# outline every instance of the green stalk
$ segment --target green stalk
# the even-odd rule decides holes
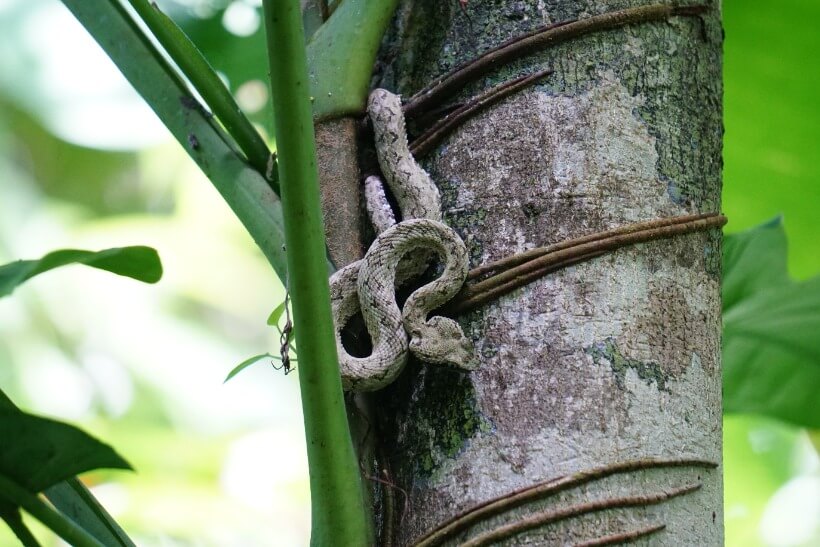
[[[72,521],[61,514],[45,503],[41,498],[25,489],[3,475],[0,475],[0,497],[12,504],[22,508],[64,540],[69,544],[75,547],[106,547]]]
[[[91,2],[84,0],[61,0],[99,44],[209,179],[235,213],[276,271],[283,283],[286,279],[281,204],[265,175],[248,164],[221,126],[198,109],[185,106],[181,100],[191,98],[191,91],[119,1]]]
[[[135,545],[120,526],[78,478],[72,477],[45,490],[43,494],[56,509],[76,523],[99,541],[109,547],[135,547]]]
[[[372,531],[363,500],[361,481],[347,421],[341,384],[330,303],[313,127],[306,58],[299,0],[264,0],[264,6],[280,176],[290,290],[292,296],[295,327],[301,338],[299,372],[310,475],[312,511],[311,545],[339,545],[362,546],[372,544]]]
[[[0,513],[0,519],[4,520],[14,534],[24,547],[42,547],[22,520],[21,515],[15,507],[11,514],[4,514]]]
[[[206,102],[256,170],[265,175],[270,157],[270,151],[265,142],[236,103],[232,95],[196,46],[178,26],[153,3],[143,0],[128,0],[131,5],[152,32],[157,40]]]
[[[311,93],[314,97],[313,110],[315,121],[362,114],[368,93],[373,65],[385,31],[398,4],[398,0],[346,0],[334,3],[332,17],[315,32],[308,45],[307,52],[309,62]]]

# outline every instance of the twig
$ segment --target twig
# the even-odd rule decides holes
[[[628,543],[633,541],[656,533],[666,528],[666,524],[659,524],[646,527],[636,530],[608,535],[591,540],[578,543],[574,547],[601,547],[611,545]]]
[[[541,48],[560,43],[593,32],[621,27],[627,25],[667,19],[674,16],[693,16],[703,14],[708,8],[702,5],[677,7],[659,4],[654,4],[605,13],[584,19],[568,21],[549,25],[508,41],[492,49],[475,59],[459,66],[450,72],[436,79],[423,89],[414,95],[405,106],[405,116],[410,117],[417,116],[423,111],[453,95],[467,83],[505,63]]]
[[[457,315],[475,308],[495,298],[508,293],[537,279],[548,273],[573,264],[596,257],[620,247],[722,226],[727,222],[726,217],[715,213],[683,216],[640,223],[569,240],[553,245],[532,250],[476,268],[468,273],[469,280],[491,273],[495,274],[479,282],[467,286],[445,308],[446,315]]]
[[[568,248],[580,244],[601,240],[613,236],[634,233],[644,230],[663,227],[713,217],[716,213],[703,213],[705,214],[685,215],[636,223],[567,240],[551,245],[530,250],[474,268],[468,272],[467,280],[473,280],[486,275],[491,274],[511,268],[552,252]]]
[[[603,510],[645,506],[658,504],[673,498],[699,490],[703,486],[699,484],[691,484],[686,486],[657,494],[634,496],[628,496],[582,503],[549,511],[541,512],[515,522],[503,525],[475,537],[465,542],[461,543],[461,547],[477,547],[494,544],[503,540],[532,529],[559,521]]]
[[[534,500],[554,495],[572,488],[614,475],[648,469],[670,467],[698,467],[715,468],[718,464],[706,460],[694,459],[673,459],[669,460],[636,460],[611,464],[538,483],[486,501],[446,521],[426,534],[415,543],[415,547],[430,547],[439,545],[456,534],[477,523]]]
[[[448,134],[456,127],[481,110],[493,104],[536,81],[553,73],[552,69],[546,69],[530,75],[525,75],[503,83],[496,86],[469,101],[448,114],[416,138],[411,144],[410,149],[413,156],[417,158],[425,155],[431,150]]]

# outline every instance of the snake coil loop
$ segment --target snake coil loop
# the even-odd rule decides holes
[[[427,318],[431,311],[443,305],[459,291],[467,276],[468,260],[466,248],[459,236],[442,222],[439,191],[429,176],[416,162],[409,151],[400,97],[382,89],[375,89],[368,99],[368,113],[373,124],[377,156],[388,186],[399,204],[403,220],[397,224],[384,196],[384,190],[377,177],[367,178],[365,194],[370,217],[379,234],[362,259],[339,270],[330,279],[332,304],[343,387],[349,391],[375,391],[391,383],[403,369],[410,353],[430,364],[446,364],[471,371],[476,365],[472,344],[455,321],[439,316]],[[425,269],[430,251],[442,257],[445,268],[439,277],[417,289],[409,296],[402,311],[396,303],[395,288],[410,276]],[[372,342],[371,356],[355,357],[346,352],[341,340],[341,329],[360,309]]]

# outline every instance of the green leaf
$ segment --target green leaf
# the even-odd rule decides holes
[[[237,95],[244,84],[254,81],[263,85],[268,81],[267,66],[255,52],[265,51],[266,44],[264,28],[261,24],[253,34],[246,36],[239,36],[229,31],[224,24],[226,11],[231,7],[229,2],[218,6],[213,4],[208,12],[197,11],[195,6],[174,2],[161,4],[165,13],[172,18],[196,45],[211,65],[222,75],[233,94]],[[267,128],[271,127],[273,115],[269,99],[264,105],[253,111],[246,111],[246,115],[257,125]],[[271,141],[272,137],[268,135],[266,140]],[[272,176],[278,176],[274,169]]]
[[[94,497],[90,492],[75,476],[45,489],[44,494],[54,506],[58,510],[99,541],[105,545],[125,547],[134,547],[133,543],[121,528]],[[21,412],[5,394],[0,389],[0,412],[7,410],[17,412]],[[3,516],[3,504],[0,502],[0,516]],[[6,505],[7,511],[10,506]],[[11,507],[16,512],[16,508]]]
[[[11,409],[18,409],[14,404],[2,390],[0,390],[0,410]]]
[[[724,258],[723,366],[724,370],[724,408],[727,413],[756,413],[773,417],[806,427],[820,427],[820,407],[817,403],[820,388],[820,277],[799,283],[792,282],[786,273],[786,241],[781,224],[778,220],[745,233],[727,237]]]
[[[60,512],[103,544],[107,546],[132,547],[135,545],[122,529],[85,486],[77,478],[71,478],[47,488],[44,492],[45,496]]]
[[[724,406],[727,411],[755,412],[783,419],[798,425],[820,428],[820,335],[820,277],[802,283],[764,291],[739,303],[724,315],[724,335],[723,350],[725,375]]]
[[[253,364],[263,359],[268,358],[272,358],[277,359],[279,358],[268,353],[264,353],[249,358],[242,362],[231,370],[223,382],[224,384],[231,379],[243,370]]]
[[[77,547],[106,547],[81,527],[48,504],[38,495],[31,492],[8,476],[0,473],[0,498],[13,506],[22,508],[26,512],[60,537],[68,544]],[[26,530],[15,528],[15,532],[26,547],[38,545]],[[14,526],[14,520],[7,521],[10,525]]]
[[[289,300],[287,299],[280,303],[271,313],[267,320],[267,325],[275,327],[279,332],[281,336],[283,330],[279,328],[279,322],[286,309],[286,304],[289,305]],[[292,344],[296,339],[295,334],[296,330],[295,326],[292,322],[288,336],[288,342]]]
[[[283,300],[271,313],[267,320],[267,325],[273,326],[277,326],[279,321],[285,310],[285,307],[287,303],[287,300]]]
[[[10,295],[18,285],[39,274],[61,266],[72,264],[82,264],[148,283],[156,283],[162,277],[162,266],[157,252],[153,248],[142,246],[114,248],[96,252],[70,249],[54,251],[37,260],[21,260],[0,266],[0,297]]]
[[[75,427],[53,420],[35,416],[14,409],[4,408],[0,410],[0,439],[4,440],[0,448],[0,475],[5,475],[33,493],[41,492],[47,488],[80,473],[94,469],[105,468],[131,469],[130,465],[109,446],[97,440]]]
[[[722,295],[724,312],[740,301],[762,290],[791,282],[786,269],[787,242],[782,217],[777,217],[762,225],[738,234],[728,235],[724,238],[723,255],[724,269],[722,287]]]

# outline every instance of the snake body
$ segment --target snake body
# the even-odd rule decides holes
[[[368,113],[374,129],[377,157],[387,183],[401,210],[402,221],[397,223],[387,202],[380,179],[370,176],[364,185],[368,211],[378,235],[363,259],[340,269],[331,278],[331,298],[343,387],[349,391],[374,391],[391,383],[404,368],[410,352],[423,361],[434,364],[446,364],[469,370],[475,367],[472,345],[456,322],[440,316],[427,318],[431,311],[441,306],[456,294],[465,280],[468,268],[466,247],[458,235],[442,222],[439,192],[429,175],[416,163],[409,150],[399,96],[382,89],[375,89],[368,99]],[[400,311],[395,298],[395,287],[408,277],[424,269],[431,251],[443,258],[444,268],[441,276],[413,291]],[[358,357],[350,355],[342,344],[341,329],[361,309],[373,348],[370,356]]]

